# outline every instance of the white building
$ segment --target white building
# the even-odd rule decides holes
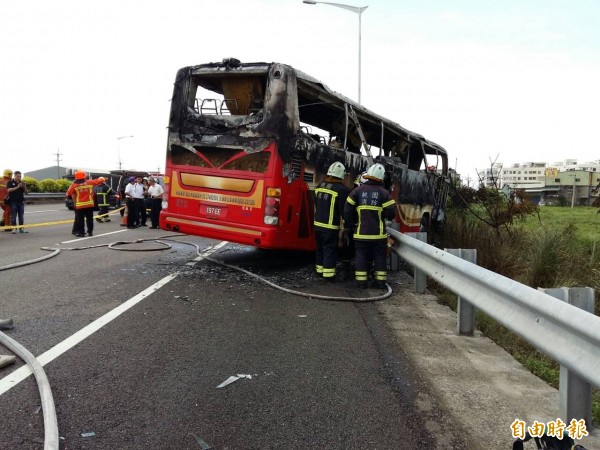
[[[528,162],[520,164],[514,164],[509,167],[503,168],[500,175],[501,182],[501,186],[507,185],[513,189],[540,189],[545,187],[546,168],[547,164],[544,162]]]

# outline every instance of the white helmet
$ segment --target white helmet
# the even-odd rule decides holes
[[[333,162],[335,163],[331,164],[328,170],[327,175],[341,179],[343,179],[345,175],[345,168],[343,164],[339,162]]]
[[[378,181],[383,181],[385,173],[385,169],[383,165],[378,163],[377,163],[368,168],[367,172],[367,176],[373,179],[380,180]]]

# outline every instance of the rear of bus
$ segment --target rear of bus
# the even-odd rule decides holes
[[[247,70],[227,70],[209,65],[180,69],[175,86],[171,112],[164,184],[166,202],[160,217],[160,228],[167,230],[264,248],[314,250],[312,197],[304,178],[304,167],[301,161],[284,161],[280,155],[281,146],[290,145],[278,133],[270,131],[277,120],[277,110],[270,109],[270,127],[266,127],[262,110],[265,92],[269,87],[269,65],[258,66]]]

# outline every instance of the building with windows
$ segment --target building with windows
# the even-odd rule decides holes
[[[524,189],[532,201],[541,204],[571,204],[585,206],[591,205],[598,197],[595,191],[600,182],[600,160],[583,163],[578,163],[576,159],[567,159],[563,161],[550,164],[543,162],[528,162],[506,166],[500,163],[496,163],[489,169],[479,172],[480,179],[484,186],[490,187],[495,185],[499,188]]]

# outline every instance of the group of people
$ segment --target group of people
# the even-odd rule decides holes
[[[326,281],[337,281],[336,269],[340,241],[346,241],[343,269],[347,277],[350,267],[350,254],[354,248],[355,274],[356,285],[361,288],[369,288],[369,270],[373,269],[373,287],[383,289],[387,287],[387,235],[384,221],[395,218],[395,202],[383,185],[385,169],[382,164],[377,163],[369,167],[366,172],[358,176],[354,183],[355,187],[350,192],[343,183],[346,173],[344,165],[340,162],[334,162],[329,168],[325,180],[318,185],[315,191],[315,217],[314,221],[316,240],[316,273]]]
[[[74,180],[66,194],[73,199],[75,218],[73,229],[73,234],[78,237],[84,237],[87,226],[87,236],[93,236],[94,220],[94,195],[96,195],[99,209],[99,214],[96,219],[99,223],[110,221],[108,214],[108,196],[112,189],[103,177],[95,179],[87,179],[84,171],[76,171]],[[163,190],[154,177],[144,178],[140,176],[129,178],[124,192],[126,200],[127,216],[127,228],[135,228],[146,225],[147,217],[145,200],[148,199],[150,208],[151,228],[156,229],[159,225],[159,215],[162,208],[162,198]]]
[[[151,230],[159,228],[159,217],[162,206],[162,201],[163,189],[154,177],[150,177],[144,178],[140,176],[128,178],[128,183],[125,189],[125,193],[127,212],[127,228],[136,228],[142,226],[147,226],[147,206],[146,201],[150,209]]]
[[[2,200],[2,205],[3,212],[0,226],[6,226],[5,231],[9,231],[13,234],[20,233],[28,233],[27,229],[23,227],[24,223],[24,206],[25,204],[24,195],[28,193],[27,185],[22,179],[22,174],[19,170],[14,172],[9,169],[5,169],[3,173],[3,177],[0,183],[0,197]],[[19,225],[17,227],[17,219]]]

